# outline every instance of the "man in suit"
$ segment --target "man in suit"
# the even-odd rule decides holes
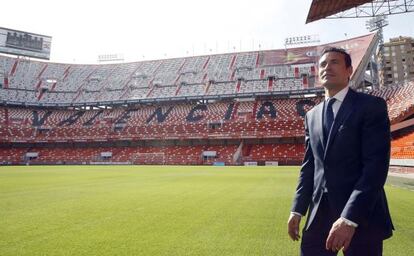
[[[300,172],[299,180],[288,222],[288,234],[294,240],[299,240],[299,226],[301,218],[308,212],[307,220],[303,229],[301,247],[301,256],[327,256],[335,255],[342,249],[345,256],[372,256],[382,255],[383,240],[392,236],[393,227],[383,186],[388,172],[390,153],[390,125],[385,101],[381,98],[357,92],[349,88],[349,81],[353,70],[350,56],[344,49],[330,47],[324,49],[319,60],[319,78],[325,89],[325,101],[316,106],[307,113],[305,119],[305,156]]]

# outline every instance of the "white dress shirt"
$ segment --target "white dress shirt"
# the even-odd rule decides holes
[[[349,86],[347,86],[344,88],[332,97],[336,99],[337,100],[333,103],[332,108],[334,114],[334,118],[335,118],[344,99],[349,90]],[[328,95],[325,95],[325,101],[329,100],[329,99]]]

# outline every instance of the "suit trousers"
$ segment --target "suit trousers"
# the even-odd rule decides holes
[[[339,218],[331,211],[326,193],[324,192],[315,217],[308,229],[303,231],[301,245],[301,256],[336,256],[338,252],[334,252],[326,250],[326,241],[333,223]],[[351,242],[350,246],[344,255],[347,256],[381,256],[382,252],[383,244],[382,240],[366,241],[362,243],[353,239]],[[353,237],[354,239],[358,231],[358,227]]]

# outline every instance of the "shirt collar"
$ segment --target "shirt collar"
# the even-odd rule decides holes
[[[334,98],[338,101],[343,102],[346,95],[349,90],[349,85],[348,85],[332,97]],[[327,94],[325,94],[325,100],[328,100],[329,98]]]

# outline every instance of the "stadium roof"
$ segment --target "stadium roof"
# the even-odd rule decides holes
[[[307,23],[318,20],[337,13],[369,2],[372,2],[372,0],[313,0],[310,8],[306,22]]]
[[[398,14],[410,12],[414,12],[414,0],[336,0],[338,1],[330,0],[313,0],[307,17],[306,24],[324,18],[363,18],[394,14]]]

